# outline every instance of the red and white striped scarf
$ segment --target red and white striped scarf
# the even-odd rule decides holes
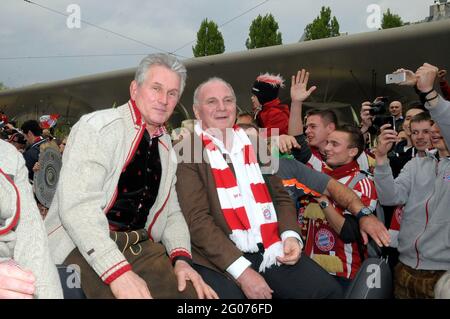
[[[245,132],[236,125],[233,129],[233,142],[241,142],[244,146],[241,151],[244,159],[245,171],[248,178],[240,183],[248,183],[253,195],[252,198],[243,198],[235,176],[225,160],[221,151],[214,143],[213,138],[196,124],[195,132],[201,139],[205,148],[214,178],[220,203],[225,220],[232,231],[230,238],[241,251],[250,253],[259,252],[258,245],[261,237],[264,250],[263,260],[259,268],[260,273],[278,263],[275,257],[283,255],[282,243],[279,234],[276,212],[256,158],[251,142]],[[253,201],[252,205],[246,207],[259,207],[255,211],[247,212],[244,203]]]

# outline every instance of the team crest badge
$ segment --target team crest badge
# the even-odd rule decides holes
[[[317,233],[315,237],[315,241],[316,245],[321,251],[326,252],[332,250],[335,244],[335,238],[334,236],[329,230],[325,229],[320,229]]]
[[[266,207],[265,209],[264,207],[263,213],[264,217],[266,220],[270,220],[271,218],[271,212],[269,208],[270,207]]]

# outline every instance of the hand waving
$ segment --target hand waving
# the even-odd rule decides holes
[[[304,69],[298,71],[296,76],[294,75],[292,76],[291,83],[291,100],[293,101],[302,102],[306,100],[317,88],[316,86],[312,86],[311,88],[307,89],[308,82],[309,78],[309,72],[308,72]]]

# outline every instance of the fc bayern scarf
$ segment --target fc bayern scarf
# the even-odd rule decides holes
[[[231,231],[230,238],[242,252],[254,253],[259,251],[258,244],[260,237],[264,248],[263,260],[259,268],[259,272],[264,272],[266,268],[278,263],[275,257],[283,255],[283,249],[281,240],[278,234],[278,225],[276,213],[271,197],[260,170],[252,145],[245,132],[237,126],[233,127],[233,142],[241,142],[244,146],[241,152],[244,159],[244,168],[248,179],[239,182],[249,184],[252,194],[252,198],[243,198],[235,176],[225,160],[221,151],[214,143],[210,135],[202,130],[199,125],[195,125],[195,132],[201,139],[205,148],[215,182],[218,196],[223,215]],[[253,201],[253,206],[248,205],[247,207],[258,207],[254,211],[248,212],[243,203]]]

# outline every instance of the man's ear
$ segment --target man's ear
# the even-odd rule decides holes
[[[200,117],[198,108],[194,103],[193,107],[193,111],[196,119],[199,120],[200,120]]]
[[[134,80],[133,80],[130,85],[130,96],[134,101],[136,96],[137,95],[137,91],[138,85],[136,81]]]
[[[328,130],[329,135],[332,132],[336,130],[336,126],[335,123],[330,122],[330,123],[327,124],[326,127]]]

